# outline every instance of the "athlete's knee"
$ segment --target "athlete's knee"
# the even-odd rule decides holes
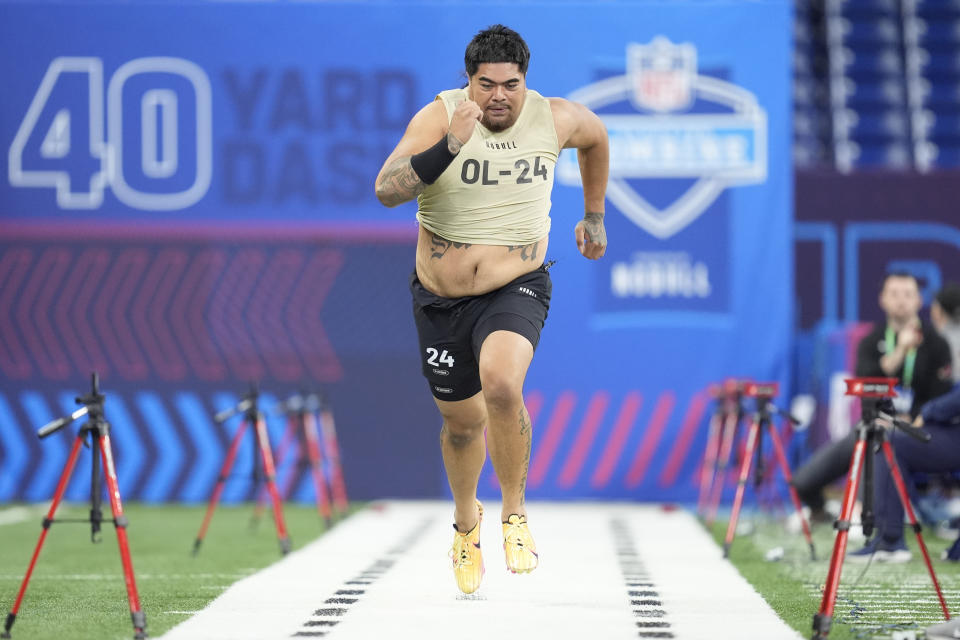
[[[441,440],[446,442],[455,448],[462,448],[468,446],[478,438],[482,436],[485,425],[485,421],[481,419],[468,420],[445,418],[441,432]]]
[[[492,413],[499,413],[514,412],[518,406],[522,406],[522,385],[506,376],[495,375],[483,381],[484,396],[488,409]]]

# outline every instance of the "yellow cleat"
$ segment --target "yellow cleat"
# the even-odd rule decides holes
[[[452,560],[453,568],[458,587],[464,594],[470,594],[476,591],[479,587],[484,574],[484,567],[480,545],[480,538],[479,533],[482,520],[483,510],[482,504],[478,500],[479,519],[475,527],[468,532],[463,533],[456,531],[453,544],[449,554]]]
[[[538,555],[536,551],[536,546],[528,527],[525,516],[515,514],[511,514],[508,519],[503,525],[504,548],[507,567],[512,573],[528,573],[534,570],[538,564]]]

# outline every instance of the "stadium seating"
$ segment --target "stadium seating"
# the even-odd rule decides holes
[[[797,167],[834,167],[844,172],[866,169],[927,170],[960,166],[960,0],[796,0],[795,7],[793,78],[794,160]]]

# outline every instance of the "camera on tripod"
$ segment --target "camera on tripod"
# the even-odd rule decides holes
[[[776,428],[773,424],[773,417],[777,414],[793,425],[799,422],[787,412],[777,407],[771,400],[779,394],[779,382],[759,382],[747,381],[738,381],[739,396],[754,398],[756,407],[748,434],[736,492],[723,550],[724,557],[728,557],[735,533],[747,481],[754,456],[756,457],[755,470],[755,486],[760,487],[764,475],[763,438],[767,435],[772,443],[776,461],[785,479],[791,499],[802,524],[802,529],[810,550],[811,559],[815,559],[816,555],[809,524],[803,512],[799,497],[792,483],[792,477],[781,440]]]
[[[883,456],[907,518],[914,532],[945,618],[949,620],[950,616],[915,514],[889,440],[891,431],[895,427],[907,435],[924,442],[930,441],[930,434],[923,430],[914,428],[897,418],[892,399],[898,396],[896,389],[899,382],[898,378],[865,377],[845,379],[847,395],[860,398],[862,417],[856,427],[857,438],[852,456],[840,514],[835,524],[837,532],[820,608],[813,618],[814,640],[825,640],[830,633],[854,505],[858,495],[861,479],[863,483],[863,503],[860,520],[864,535],[869,536],[874,528],[873,495],[873,477],[874,451],[880,451]]]
[[[779,382],[747,382],[742,385],[742,394],[747,397],[758,398],[771,398],[776,397],[779,393]]]
[[[897,378],[889,378],[868,377],[864,378],[858,378],[844,379],[847,386],[845,394],[862,398],[892,398],[898,396],[895,389],[899,381]]]
[[[883,419],[877,425],[889,428],[898,427],[907,434],[921,441],[929,441],[929,435],[925,432],[911,428],[909,424],[898,419],[898,414],[893,399],[898,396],[896,389],[900,380],[896,378],[867,377],[844,379],[847,386],[845,395],[861,398],[861,406],[864,420],[872,420]]]

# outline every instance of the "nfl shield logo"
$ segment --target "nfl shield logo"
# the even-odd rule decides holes
[[[650,44],[644,45],[632,43],[628,46],[627,57],[627,73],[630,78],[633,90],[631,98],[633,103],[637,108],[663,112],[680,110],[690,105],[692,98],[691,84],[696,74],[696,51],[692,43],[676,44],[659,35]]]
[[[719,78],[698,74],[696,47],[688,42],[675,44],[662,35],[645,44],[627,42],[625,75],[609,77],[578,89],[567,97],[592,109],[628,103],[635,111],[621,107],[600,114],[610,139],[610,171],[606,197],[626,217],[657,238],[670,238],[699,217],[728,187],[763,182],[767,171],[767,115],[752,92]],[[556,177],[561,184],[580,185],[580,170],[576,153],[563,152],[557,164]],[[690,110],[701,104],[709,109]]]

